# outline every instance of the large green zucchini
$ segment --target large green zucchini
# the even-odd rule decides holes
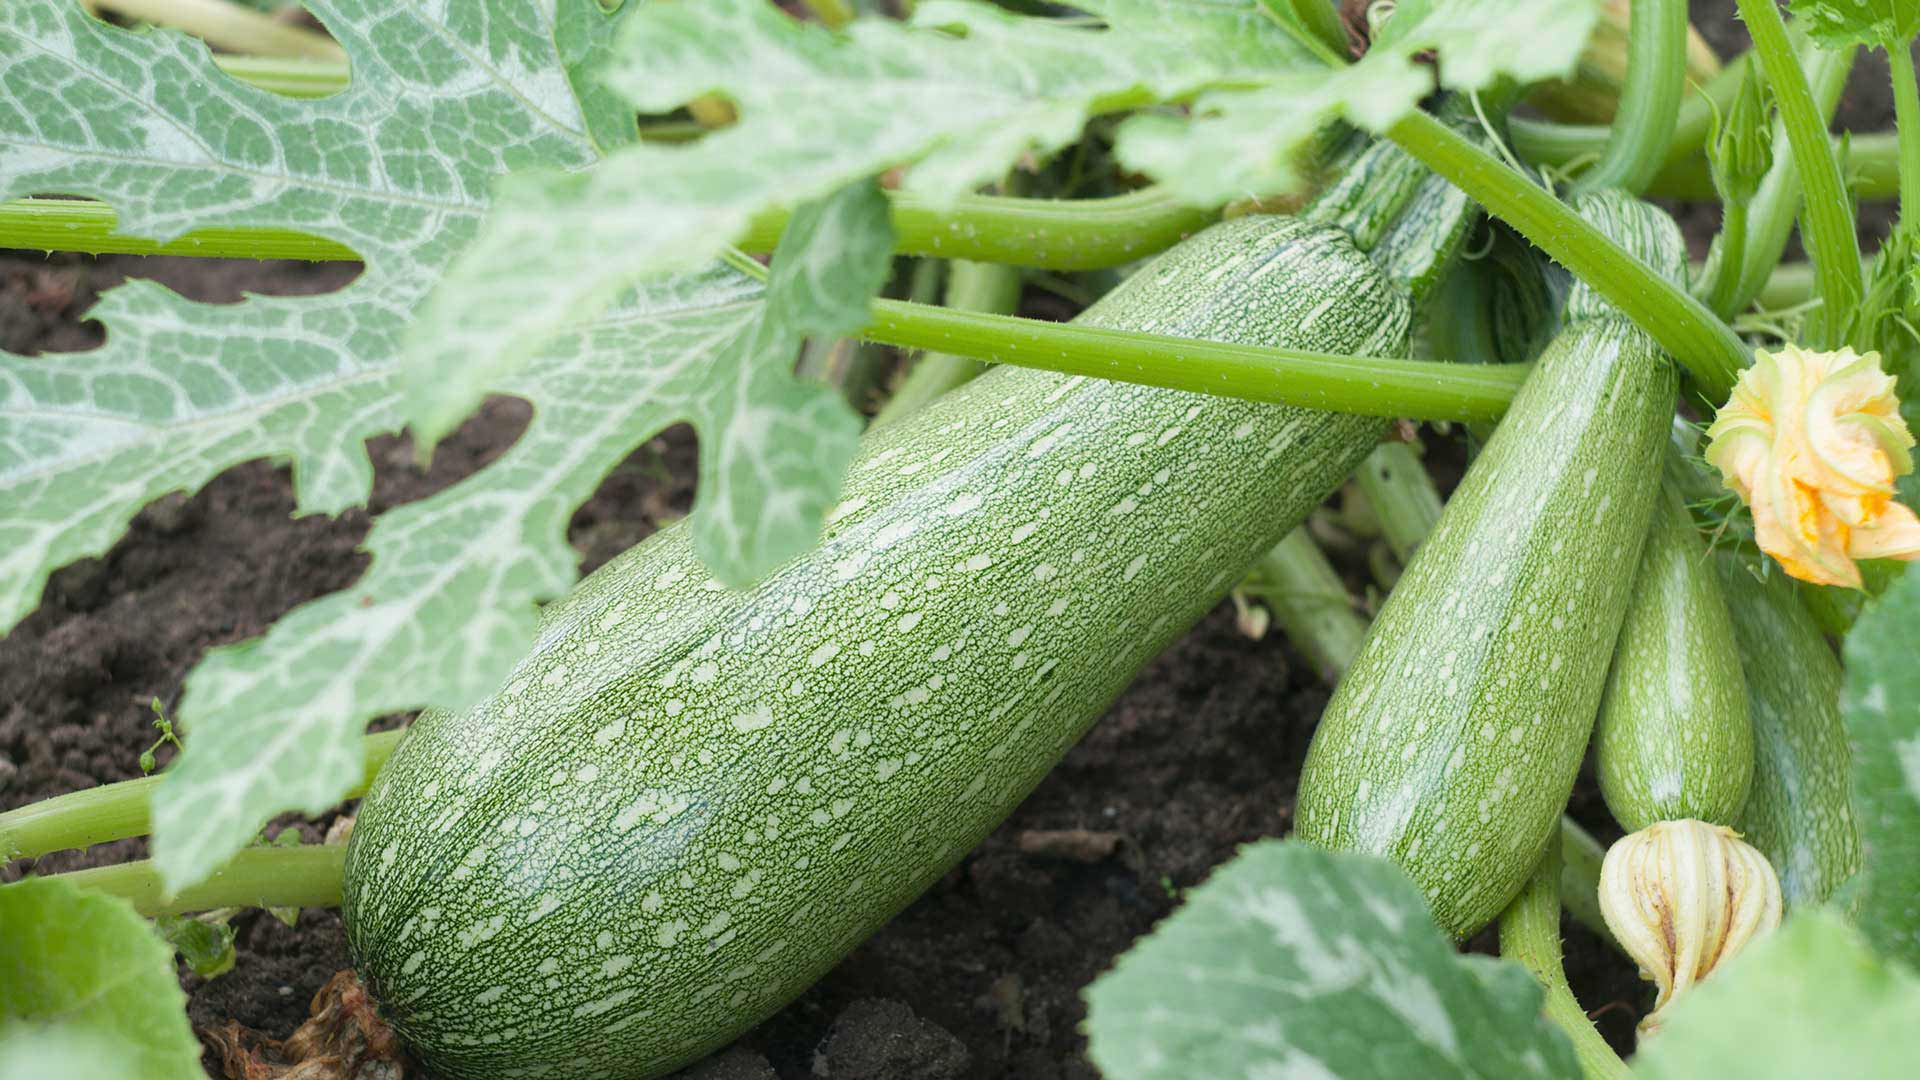
[[[821,546],[746,592],[726,592],[700,569],[683,528],[669,528],[593,575],[547,618],[535,647],[494,696],[462,715],[430,712],[417,721],[365,799],[348,855],[343,907],[353,958],[395,1028],[432,1067],[448,1077],[655,1076],[721,1045],[786,1002],[950,868],[1014,807],[1152,656],[1206,612],[1255,560],[1353,470],[1383,432],[1385,422],[1002,367],[865,441]],[[1161,256],[1081,317],[1095,325],[1359,354],[1402,355],[1408,339],[1409,295],[1339,228],[1259,216],[1218,224]]]
[[[1656,475],[1675,400],[1678,376],[1654,342],[1583,284],[1573,286],[1561,329],[1397,584],[1324,714],[1305,761],[1295,814],[1298,835],[1322,846],[1381,854],[1401,864],[1424,890],[1442,927],[1461,937],[1487,924],[1518,894],[1558,826],[1589,737],[1651,510]],[[1604,191],[1577,201],[1580,211],[1661,272],[1680,281],[1685,254],[1677,228],[1658,210]]]

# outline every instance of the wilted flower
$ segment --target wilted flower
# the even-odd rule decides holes
[[[1643,1038],[1659,1028],[1664,1008],[1756,937],[1777,928],[1782,914],[1782,894],[1774,870],[1763,855],[1728,828],[1688,819],[1660,822],[1622,838],[1609,849],[1602,866],[1599,893],[1602,914],[1618,942],[1638,964],[1642,975],[1659,987],[1654,1010],[1643,1019],[1638,1029]]]
[[[1741,375],[1730,399],[1707,432],[1711,440],[1706,455],[1753,511],[1757,543],[1791,575],[1814,583],[1860,587],[1861,576],[1853,560],[1861,558],[1920,559],[1920,518],[1893,499],[1895,479],[1914,468],[1909,449],[1916,443],[1899,414],[1893,378],[1881,371],[1879,353],[1815,352],[1788,345],[1778,352],[1756,351],[1756,363]]]

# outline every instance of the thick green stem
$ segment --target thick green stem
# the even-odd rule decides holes
[[[1286,0],[1298,23],[1321,47],[1318,51],[1323,58],[1331,58],[1341,62],[1350,59],[1352,47],[1334,0]]]
[[[1644,191],[1668,158],[1685,89],[1687,33],[1687,6],[1684,0],[1633,0],[1626,75],[1607,146],[1599,162],[1580,179],[1583,188],[1616,187],[1636,194]]]
[[[1500,955],[1521,962],[1535,977],[1546,992],[1545,1013],[1567,1035],[1587,1080],[1628,1080],[1630,1074],[1625,1064],[1606,1042],[1578,1002],[1566,980],[1562,960],[1560,930],[1560,844],[1552,839],[1539,865],[1520,894],[1499,917]]]
[[[1914,215],[1920,215],[1920,87],[1917,84],[1911,52],[1901,43],[1888,49],[1895,112],[1899,159],[1898,177],[1899,182],[1900,220],[1903,226],[1918,220]]]
[[[1803,199],[1803,187],[1797,163],[1798,153],[1780,153],[1776,148],[1775,161],[1747,209],[1747,234],[1738,289],[1727,302],[1729,311],[1741,311],[1750,304],[1782,257]],[[1854,49],[1828,50],[1808,46],[1803,61],[1820,117],[1829,117],[1836,108],[1854,57]],[[1776,117],[1773,130],[1774,146],[1778,147],[1787,134],[1784,121]],[[1816,291],[1820,280],[1816,269]]]
[[[328,96],[345,89],[349,81],[349,71],[344,61],[291,57],[267,57],[221,54],[213,58],[216,65],[228,74],[261,89],[295,98],[315,98]]]
[[[54,875],[74,886],[124,898],[142,915],[178,914],[228,907],[334,907],[340,904],[346,845],[342,844],[284,847],[266,846],[241,849],[231,861],[202,882],[168,898],[160,876],[150,859]]]
[[[1289,641],[1307,657],[1325,682],[1334,683],[1353,659],[1365,637],[1367,622],[1355,611],[1344,581],[1303,527],[1294,528],[1281,542],[1261,557],[1246,591],[1260,599],[1272,614]]]
[[[963,258],[1055,269],[1093,269],[1124,264],[1163,249],[1213,220],[1214,212],[1185,205],[1161,188],[1154,187],[1104,199],[1058,200],[969,195],[937,207],[912,194],[890,193],[896,252],[919,255]],[[358,260],[356,252],[336,242],[288,230],[236,228],[204,228],[164,242],[116,234],[117,213],[107,204],[86,200],[30,198],[0,203],[0,247],[33,250],[319,260]],[[758,216],[739,246],[755,254],[771,251],[791,213],[777,209]]]
[[[1740,309],[1735,303],[1745,266],[1745,249],[1748,230],[1748,206],[1745,202],[1723,202],[1721,230],[1715,239],[1708,273],[1697,291],[1704,303],[1720,317],[1729,318]]]
[[[1500,415],[1531,368],[1524,365],[1472,365],[1339,355],[1250,346],[956,311],[877,299],[864,337],[896,346],[944,351],[988,361],[1210,394],[1363,415],[1487,421]]]
[[[1605,921],[1598,898],[1598,889],[1605,848],[1571,817],[1563,815],[1561,821],[1559,894],[1567,913],[1606,943],[1618,949],[1618,944]]]
[[[914,412],[926,404],[984,372],[989,365],[975,358],[931,351],[917,360],[900,386],[872,420],[871,428],[880,428]],[[1023,283],[1018,269],[1000,264],[958,260],[951,264],[945,301],[948,308],[1005,315],[1016,311]]]
[[[1863,291],[1858,243],[1851,207],[1823,114],[1791,43],[1775,0],[1737,0],[1739,12],[1753,39],[1754,50],[1767,76],[1805,193],[1801,217],[1801,233],[1816,270],[1824,310],[1813,322],[1822,348],[1839,345],[1846,318],[1852,315]]]
[[[1386,441],[1372,451],[1354,477],[1380,525],[1383,537],[1397,560],[1404,566],[1420,543],[1431,531],[1441,514],[1442,501],[1418,454],[1409,443]]]
[[[1747,66],[1752,62],[1751,54],[1743,54],[1728,63],[1695,94],[1685,96],[1679,104],[1662,160],[1667,169],[1696,155],[1710,133],[1715,107],[1724,112],[1733,100]],[[1509,120],[1509,136],[1516,154],[1529,163],[1562,166],[1577,159],[1603,156],[1613,138],[1612,129],[1604,126],[1564,124],[1516,117]]]
[[[303,27],[288,24],[227,0],[90,0],[90,7],[158,25],[186,31],[216,47],[232,52],[274,57],[295,57],[339,61],[345,60],[344,50],[327,36]]]
[[[150,830],[149,804],[153,787],[164,780],[164,774],[94,787],[62,795],[0,813],[0,862],[148,834]],[[359,783],[343,797],[350,798],[362,795],[403,734],[398,730],[370,735],[363,740],[363,776]]]
[[[1714,402],[1725,401],[1746,361],[1746,350],[1735,333],[1690,295],[1643,264],[1526,177],[1423,112],[1415,111],[1391,126],[1387,135],[1509,224],[1591,286],[1656,339],[1689,373],[1702,395]]]

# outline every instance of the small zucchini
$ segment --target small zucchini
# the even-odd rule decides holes
[[[1677,489],[1663,484],[1633,584],[1632,595],[1616,647],[1594,733],[1594,756],[1602,793],[1612,814],[1626,831],[1635,832],[1661,821],[1691,818],[1721,825],[1733,825],[1746,801],[1753,774],[1753,730],[1734,632],[1705,548]]]
[[[1588,742],[1652,506],[1659,463],[1677,392],[1677,374],[1652,340],[1582,284],[1569,293],[1565,322],[1375,620],[1359,655],[1326,709],[1304,765],[1296,812],[1297,832],[1314,844],[1386,855],[1407,870],[1425,892],[1442,927],[1462,937],[1491,922],[1523,886],[1556,829]],[[1659,270],[1680,281],[1685,259],[1678,230],[1661,212],[1618,193],[1603,192],[1577,200],[1579,210]]]
[[[1732,621],[1745,679],[1754,739],[1754,777],[1749,797],[1735,828],[1774,865],[1787,907],[1821,904],[1862,867],[1862,852],[1851,796],[1851,751],[1839,705],[1842,672],[1835,654],[1777,566],[1763,577],[1736,551],[1719,551],[1712,561]]]

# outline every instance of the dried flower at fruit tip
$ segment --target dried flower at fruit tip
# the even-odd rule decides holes
[[[1754,939],[1777,928],[1782,914],[1782,893],[1775,873],[1765,857],[1730,829],[1691,819],[1661,822],[1622,838],[1609,849],[1602,865],[1599,892],[1602,915],[1618,942],[1639,965],[1641,975],[1658,986],[1655,1008],[1638,1026],[1642,1039],[1658,1030],[1665,1008]]]
[[[1879,353],[1817,352],[1789,345],[1777,351],[1756,350],[1756,363],[1742,374],[1731,396],[1708,431],[1707,459],[1720,470],[1727,485],[1752,508],[1758,545],[1794,577],[1820,584],[1861,587],[1857,558],[1920,559],[1920,518],[1893,498],[1895,479],[1911,471],[1914,440],[1899,413],[1894,378],[1881,370]]]

